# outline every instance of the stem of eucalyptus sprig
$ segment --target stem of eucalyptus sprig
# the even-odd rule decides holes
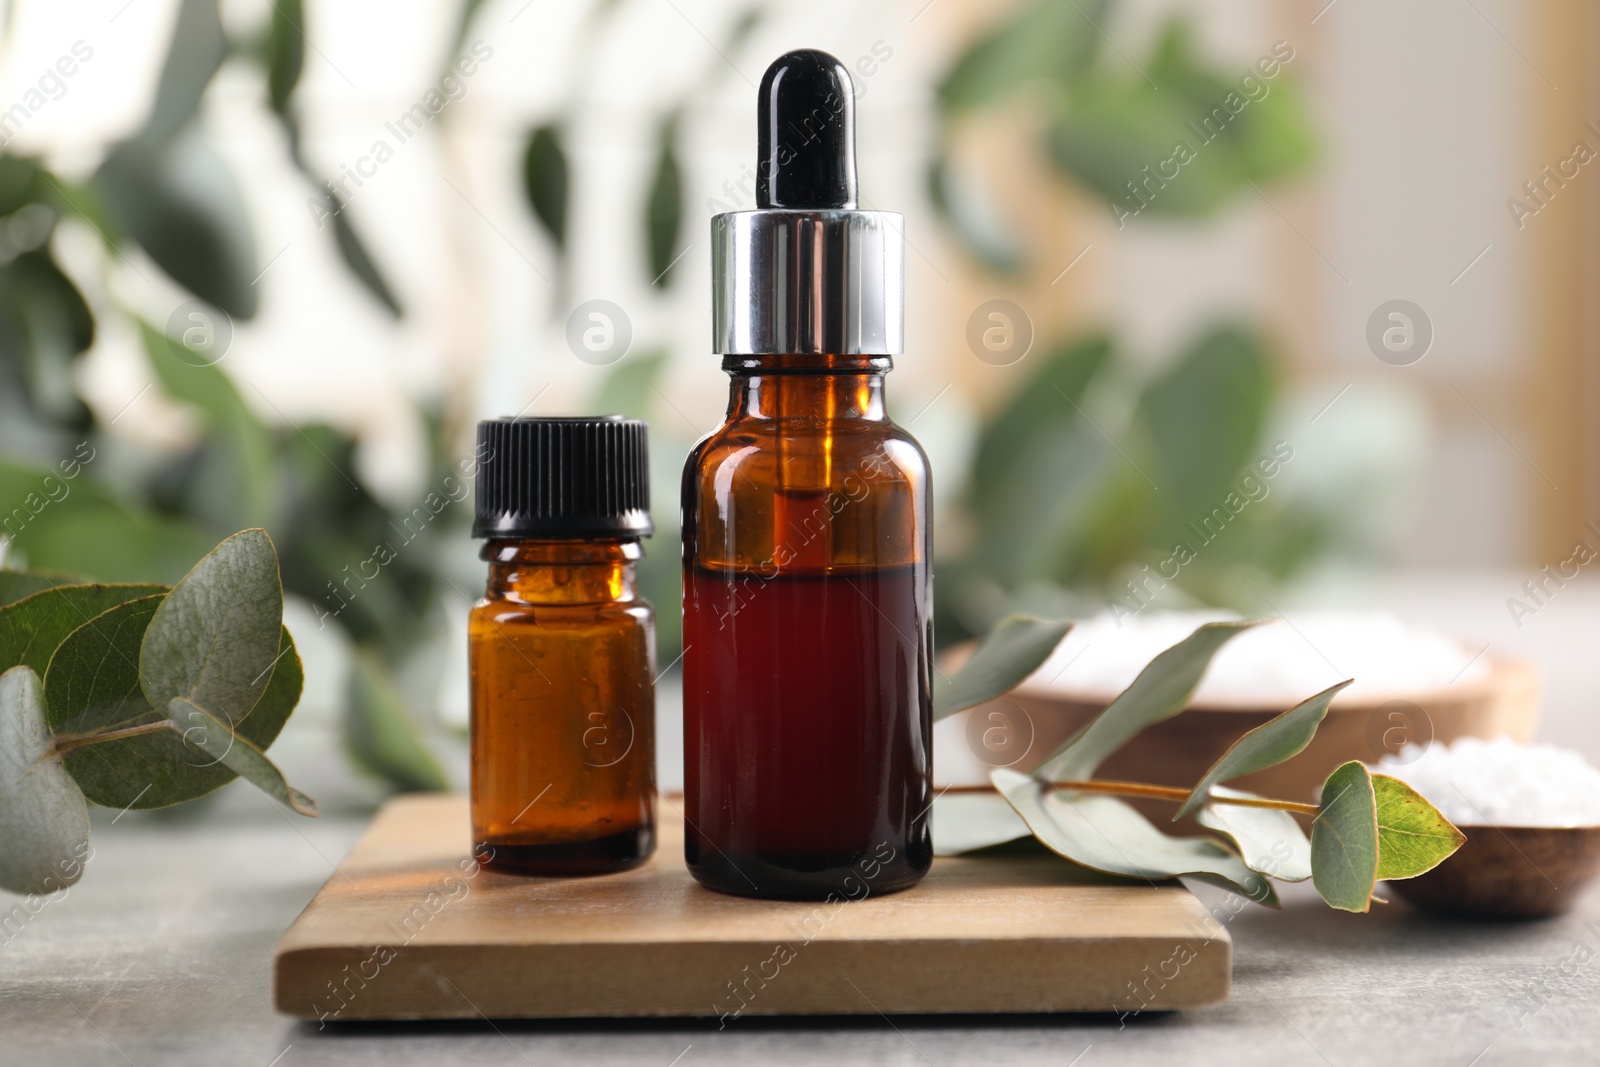
[[[1110,780],[1062,780],[1051,783],[1054,787],[1063,790],[1165,800],[1181,804],[1189,797],[1192,790],[1144,783]],[[1319,805],[1266,798],[1229,797],[1214,795],[1209,798],[1211,803],[1279,810],[1316,816],[1320,811]],[[946,792],[992,792],[991,786],[952,786]]]
[[[158,721],[134,726],[110,730],[76,734],[59,734],[54,736],[54,749],[58,754],[94,744],[125,739],[170,730],[176,730],[176,726],[171,719],[163,719]]]

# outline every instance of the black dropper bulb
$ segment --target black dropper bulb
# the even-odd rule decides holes
[[[786,53],[769,66],[759,87],[757,195],[757,207],[799,210],[851,209],[857,208],[853,84],[847,69],[837,58],[821,50],[803,49]]]

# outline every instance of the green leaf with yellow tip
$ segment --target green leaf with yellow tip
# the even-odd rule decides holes
[[[1465,842],[1465,835],[1407,783],[1387,775],[1372,774],[1372,782],[1375,796],[1378,833],[1378,861],[1376,877],[1380,880],[1397,880],[1415,877],[1433,868],[1456,851]]]

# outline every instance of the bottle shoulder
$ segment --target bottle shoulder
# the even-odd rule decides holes
[[[469,611],[469,632],[503,637],[512,628],[566,630],[576,627],[597,627],[603,629],[627,630],[633,628],[654,628],[654,610],[648,602],[640,598],[623,600],[577,601],[534,600],[503,594],[483,597]]]
[[[911,565],[931,559],[931,486],[926,455],[904,429],[883,420],[830,422],[827,432],[814,432],[792,420],[735,420],[705,438],[688,457],[683,478],[682,513],[686,564],[735,571],[776,569],[773,573],[825,573],[844,568]]]
[[[842,471],[857,469],[863,477],[878,479],[902,477],[921,482],[928,477],[929,463],[923,447],[907,430],[888,420],[737,419],[728,421],[701,439],[689,452],[685,465],[685,477],[728,475],[771,466],[778,457],[788,464],[824,458],[831,468]]]

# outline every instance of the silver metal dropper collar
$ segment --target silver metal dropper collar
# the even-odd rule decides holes
[[[903,352],[904,310],[904,258],[903,217],[897,213],[843,209],[827,210],[770,209],[720,214],[712,219],[713,344],[716,354],[834,354],[893,355]]]
[[[786,52],[767,68],[757,92],[758,158],[755,211],[721,214],[712,219],[713,339],[716,353],[740,355],[794,354],[891,355],[903,351],[904,221],[898,214],[857,210],[853,85],[847,68],[834,56],[812,48]]]

